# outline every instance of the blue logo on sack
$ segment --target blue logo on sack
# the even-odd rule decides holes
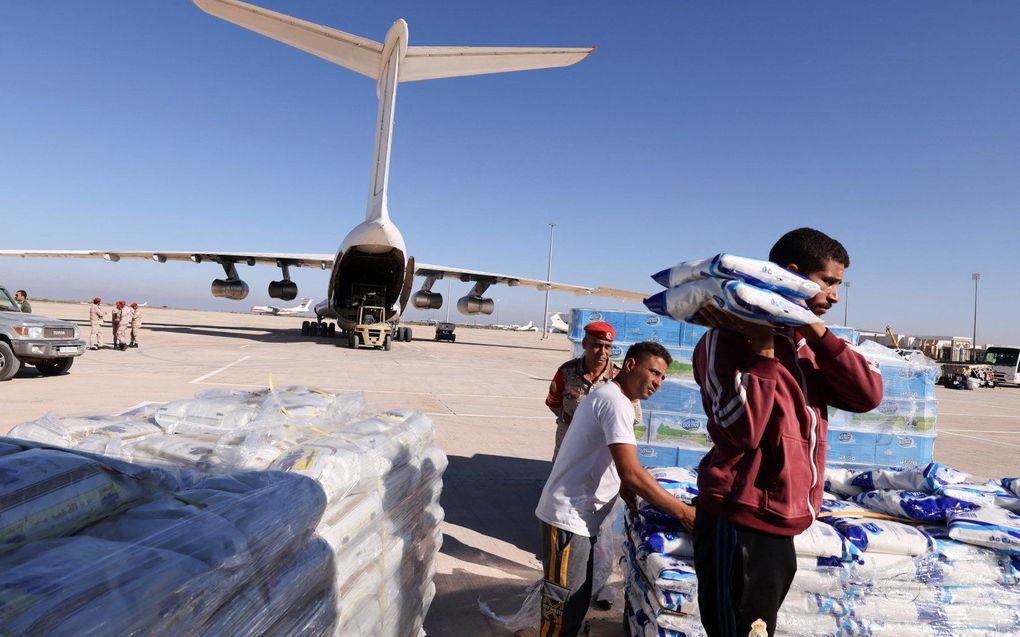
[[[650,447],[639,447],[639,454],[645,457],[654,457],[655,453],[654,449]]]
[[[592,321],[599,321],[603,318],[600,312],[593,312],[589,315],[589,319]]]
[[[622,356],[623,352],[622,348],[618,346],[612,346],[610,354],[611,358]]]
[[[898,437],[897,440],[898,445],[903,448],[910,448],[915,446],[913,438],[907,437]]]
[[[896,414],[899,410],[898,404],[891,402],[884,402],[879,404],[878,410],[882,413],[888,415]]]
[[[656,316],[648,316],[645,321],[647,325],[651,326],[655,326],[660,324],[661,322],[660,318]]]
[[[853,442],[854,438],[852,434],[843,432],[838,435],[838,440],[841,442]]]
[[[682,421],[681,426],[684,430],[689,431],[693,431],[699,429],[701,426],[701,422],[698,420],[693,418],[689,418]]]

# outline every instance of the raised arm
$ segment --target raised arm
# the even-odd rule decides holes
[[[819,326],[806,326],[797,330],[798,337],[803,338],[814,354],[824,398],[827,404],[846,411],[861,413],[875,409],[881,401],[883,393],[881,373],[872,363],[831,332]]]

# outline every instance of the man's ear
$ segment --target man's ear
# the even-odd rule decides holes
[[[636,365],[636,359],[632,358],[626,358],[621,367],[621,371],[629,372],[633,370]]]
[[[799,274],[799,269],[797,265],[792,263],[785,266],[786,269],[792,272],[798,272]]]

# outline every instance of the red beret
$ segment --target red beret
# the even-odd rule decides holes
[[[615,339],[615,329],[609,324],[605,322],[599,321],[590,323],[584,327],[585,333],[597,338],[611,341]]]
[[[96,297],[93,299],[93,303],[101,303],[101,299],[100,297]]]

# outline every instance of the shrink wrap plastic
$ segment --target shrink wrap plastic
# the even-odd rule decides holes
[[[993,505],[962,510],[955,506],[942,509],[939,523],[913,524],[879,517],[899,500],[916,497],[902,488],[926,489],[927,496],[942,496],[942,490],[968,488],[970,476],[939,464],[903,472],[874,471],[847,475],[844,468],[826,479],[845,486],[866,485],[875,496],[846,501],[827,493],[822,508],[841,515],[823,516],[795,541],[798,570],[778,617],[777,635],[806,636],[963,636],[1020,635],[1020,557],[1011,554],[1012,545],[996,545],[996,552],[981,545],[993,546],[985,537],[970,538],[958,528],[974,534],[978,525],[954,528],[954,522],[974,517],[1007,525],[1010,513]],[[625,553],[621,561],[625,577],[625,624],[633,637],[700,637],[704,634],[697,602],[698,587],[690,538],[678,523],[640,500],[637,510],[627,512]],[[679,468],[655,468],[650,471],[663,487],[687,502],[697,493],[695,471]],[[843,533],[844,527],[853,533],[871,534],[860,544]],[[878,485],[901,489],[876,491]],[[928,509],[919,517],[931,517]]]
[[[215,391],[109,418],[44,418],[17,426],[0,443],[0,636],[32,634],[63,635],[357,635],[418,637],[435,589],[432,582],[444,515],[439,500],[447,457],[435,445],[431,420],[414,411],[369,412],[360,394],[338,395],[298,387],[257,392]]]

